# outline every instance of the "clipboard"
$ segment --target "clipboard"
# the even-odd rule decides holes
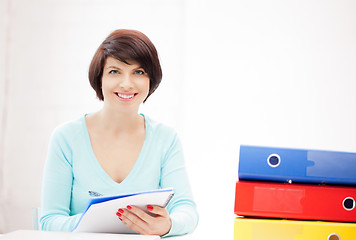
[[[170,187],[169,189],[163,189],[125,194],[110,196],[94,197],[90,200],[87,207],[83,213],[75,227],[73,228],[72,232],[86,232],[130,234],[137,233],[130,229],[121,222],[116,215],[117,210],[120,208],[126,208],[127,205],[134,205],[147,213],[146,206],[149,205],[157,205],[165,208],[175,193]]]

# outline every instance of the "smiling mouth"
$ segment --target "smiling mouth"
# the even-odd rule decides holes
[[[120,99],[125,100],[130,100],[134,98],[137,94],[138,93],[128,94],[124,94],[116,92],[115,91],[115,95],[117,95]]]

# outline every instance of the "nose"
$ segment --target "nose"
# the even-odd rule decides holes
[[[121,80],[119,84],[120,84],[120,88],[124,90],[129,90],[133,88],[133,82],[130,76],[129,75],[126,75],[122,76]]]

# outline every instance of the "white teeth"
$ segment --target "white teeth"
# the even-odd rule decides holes
[[[135,95],[134,94],[130,95],[125,95],[119,94],[117,93],[118,96],[122,98],[127,99],[131,98]]]

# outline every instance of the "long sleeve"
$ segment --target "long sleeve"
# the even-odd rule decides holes
[[[115,182],[103,169],[98,162],[92,149],[84,117],[63,125],[55,130],[50,142],[44,173],[42,191],[42,203],[41,208],[42,212],[40,221],[42,230],[59,231],[71,231],[79,220],[90,198],[88,194],[89,189],[107,195],[143,191],[161,188],[173,188],[176,193],[167,207],[172,221],[172,226],[167,236],[181,235],[192,232],[198,223],[198,216],[190,188],[184,162],[182,147],[174,130],[162,124],[158,124],[145,116],[146,130],[146,138],[140,154],[133,168],[127,177],[120,183]]]
[[[163,237],[181,235],[193,232],[197,225],[199,218],[193,198],[185,166],[183,153],[181,144],[176,134],[164,158],[161,171],[161,184],[162,188],[169,187],[174,187],[175,194],[167,208],[169,211],[172,223],[170,231]]]
[[[63,135],[61,131],[55,131],[51,139],[45,166],[42,190],[41,220],[40,220],[41,230],[54,231],[71,231],[78,220],[81,214],[70,216],[70,207],[73,178],[72,163],[72,155],[70,145]]]

